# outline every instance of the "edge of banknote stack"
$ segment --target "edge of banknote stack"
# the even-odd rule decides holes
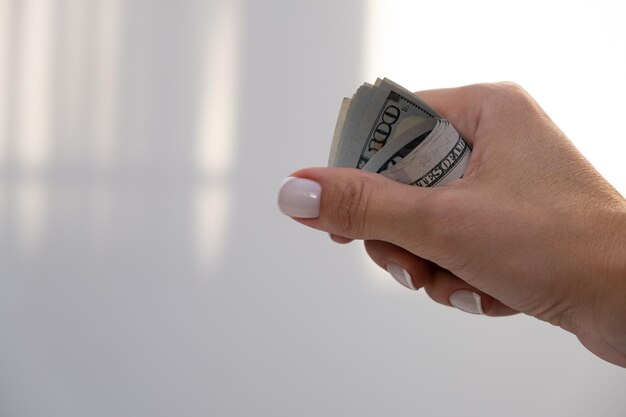
[[[443,185],[453,180],[462,178],[471,154],[471,149],[452,124],[416,95],[388,79],[377,79],[374,85],[364,83],[351,98],[344,98],[340,110],[334,133],[328,162],[328,166],[356,168],[381,174],[405,184],[427,187]]]

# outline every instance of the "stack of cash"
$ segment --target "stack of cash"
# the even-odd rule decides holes
[[[426,103],[409,91],[387,79],[378,79],[374,85],[365,84],[359,88],[352,98],[345,98],[342,103],[334,134],[329,159],[329,166],[357,168],[382,174],[397,181],[408,184],[426,187],[441,185],[462,177],[470,157],[471,149],[451,124]]]

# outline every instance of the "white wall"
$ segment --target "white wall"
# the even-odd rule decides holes
[[[325,235],[298,226],[277,212],[275,197],[282,178],[301,166],[324,165],[341,97],[352,93],[361,82],[385,75],[415,90],[505,79],[519,82],[531,92],[606,177],[625,193],[626,182],[619,158],[625,149],[621,124],[625,83],[626,37],[614,4],[607,2],[524,3],[359,1],[298,2],[286,0],[166,1],[0,0],[0,417],[107,416],[379,416],[383,415],[470,416],[624,416],[626,373],[592,356],[569,334],[527,317],[496,319],[470,316],[432,303],[424,294],[408,292],[368,263],[359,244],[337,247]]]

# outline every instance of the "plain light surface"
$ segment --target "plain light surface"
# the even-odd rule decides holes
[[[623,113],[626,90],[626,35],[617,2],[469,2],[331,1],[299,2],[287,0],[244,1],[0,0],[0,417],[131,416],[394,416],[398,415],[511,417],[622,416],[626,413],[626,372],[587,353],[572,335],[526,316],[498,319],[474,316],[434,304],[421,292],[408,291],[368,261],[359,243],[339,247],[324,234],[301,227],[279,213],[275,197],[283,178],[298,168],[325,164],[341,97],[351,94],[361,82],[384,75],[414,90],[507,79],[524,85],[602,173],[625,194]]]

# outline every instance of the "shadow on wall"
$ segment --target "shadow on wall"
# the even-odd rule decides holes
[[[159,2],[112,0],[106,2],[14,0],[0,0],[0,199],[0,236],[7,259],[40,257],[48,247],[87,250],[102,253],[132,247],[134,240],[149,241],[153,250],[171,254],[172,249],[193,257],[194,268],[209,270],[223,257],[233,219],[237,176],[235,163],[247,168],[239,173],[262,172],[274,176],[272,169],[264,164],[279,146],[294,157],[308,139],[301,126],[316,124],[306,132],[328,138],[336,110],[333,106],[311,114],[312,103],[332,103],[353,88],[359,72],[362,14],[357,3],[301,5],[284,1],[260,2],[227,1]],[[354,20],[329,19],[328,7],[338,16],[354,16]],[[169,244],[155,234],[165,225]],[[249,192],[238,196],[246,208]],[[274,164],[279,176],[287,171]],[[293,101],[305,94],[306,102]]]
[[[269,374],[265,357],[288,354],[278,339],[253,320],[284,322],[288,326],[298,326],[281,312],[318,301],[313,297],[284,297],[286,271],[302,269],[296,260],[307,245],[317,251],[318,240],[285,245],[284,230],[298,232],[276,209],[275,196],[280,179],[298,166],[324,164],[341,96],[351,92],[359,80],[362,18],[360,1],[299,3],[288,0],[203,0],[180,2],[165,0],[48,1],[30,0],[0,0],[0,335],[0,415],[91,415],[95,414],[128,415],[229,415],[249,414],[251,404],[263,404],[272,392],[295,388],[284,375],[260,390],[257,381]],[[310,332],[297,339],[304,346],[314,346],[316,335]],[[249,402],[230,401],[246,391]],[[254,376],[242,382],[238,375],[244,372]]]
[[[151,7],[145,2],[71,0],[63,2],[2,0],[0,10],[0,121],[0,236],[6,257],[36,257],[49,245],[92,246],[97,250],[124,243],[114,241],[128,232],[118,230],[145,221],[143,202],[150,201],[150,210],[187,223],[173,226],[185,241],[204,268],[217,261],[229,220],[231,200],[230,180],[237,132],[235,115],[239,102],[242,2],[161,2]],[[168,188],[175,188],[176,205],[173,217],[168,215],[172,207]]]

